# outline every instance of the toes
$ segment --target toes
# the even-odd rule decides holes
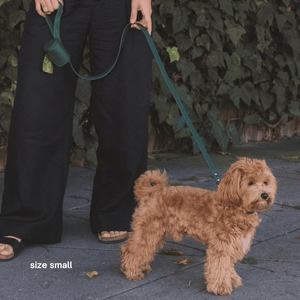
[[[106,237],[104,238],[110,237],[110,233],[107,231],[102,231],[100,234],[101,237]]]
[[[3,256],[8,256],[12,254],[13,254],[13,248],[9,245],[1,244],[0,247],[0,255]]]

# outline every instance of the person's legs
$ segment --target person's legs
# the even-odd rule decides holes
[[[92,83],[92,96],[91,103],[94,123],[99,140],[99,146],[97,151],[98,165],[94,182],[91,210],[90,215],[92,233],[98,233],[104,231],[129,231],[135,204],[133,189],[134,182],[147,168],[147,130],[150,101],[151,69],[152,55],[143,33],[135,29],[131,29],[126,38],[119,60],[114,69],[108,76]],[[111,65],[117,53],[122,30],[129,21],[131,5],[131,0],[102,0],[95,8],[92,18],[90,33],[91,66],[93,75],[101,73]]]
[[[60,242],[62,229],[62,203],[66,185],[72,136],[73,109],[77,77],[76,77],[68,64],[60,68],[54,65],[54,75],[47,74],[42,71],[42,64],[45,53],[43,48],[47,41],[53,38],[44,18],[37,14],[32,2],[26,21],[23,40],[19,58],[17,92],[13,111],[9,136],[8,157],[5,172],[5,179],[0,218],[0,236],[13,236],[21,239],[39,243],[55,243]],[[61,24],[61,37],[64,45],[71,55],[71,59],[78,70],[89,24],[89,18],[90,10],[85,7],[88,1],[70,1],[66,0],[64,8],[64,12]],[[0,246],[0,256],[8,253],[1,251],[4,246]],[[84,4],[81,8],[80,2]]]

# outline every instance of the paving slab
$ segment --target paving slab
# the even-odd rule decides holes
[[[16,259],[1,264],[0,275],[0,299],[26,300],[55,299],[65,300],[110,299],[116,300],[139,299],[148,300],[217,299],[205,290],[204,266],[206,246],[190,238],[185,238],[178,243],[169,238],[162,249],[174,249],[181,252],[181,256],[167,255],[162,251],[157,254],[152,265],[152,272],[146,275],[145,279],[137,282],[129,282],[120,270],[120,244],[106,245],[100,244],[90,230],[89,219],[90,202],[95,170],[70,166],[69,178],[64,201],[64,222],[62,242],[54,245],[37,245],[27,250]],[[213,153],[211,157],[218,168],[221,178],[232,162],[236,161],[238,157],[245,156],[266,159],[278,182],[278,190],[276,202],[269,210],[261,214],[262,221],[257,230],[251,250],[246,257],[255,259],[255,264],[246,264],[239,262],[235,265],[237,272],[243,279],[243,286],[234,290],[231,296],[222,298],[247,300],[258,299],[289,300],[300,299],[300,164],[297,158],[300,154],[300,137],[289,140],[282,140],[277,143],[262,142],[244,145],[231,149],[228,153]],[[209,170],[201,155],[168,153],[152,156],[149,160],[149,169],[167,170],[170,182],[174,184],[181,184],[216,190],[216,186]],[[89,279],[87,275],[91,270],[99,273],[95,279]],[[0,194],[3,190],[3,175],[0,175]],[[37,268],[35,262],[47,264],[44,268]],[[189,265],[177,264],[184,260],[189,260]]]

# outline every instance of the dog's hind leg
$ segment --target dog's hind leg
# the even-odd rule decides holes
[[[144,272],[151,271],[150,262],[153,260],[156,253],[163,245],[166,235],[164,228],[160,224],[159,220],[152,220],[145,220],[139,224],[134,222],[133,227],[133,231],[129,233],[129,237],[126,243],[121,246],[121,254],[122,262],[121,269],[129,280],[140,280],[144,278]]]

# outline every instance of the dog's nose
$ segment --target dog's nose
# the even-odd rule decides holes
[[[262,193],[261,196],[262,199],[265,200],[268,198],[268,194],[266,193]]]

